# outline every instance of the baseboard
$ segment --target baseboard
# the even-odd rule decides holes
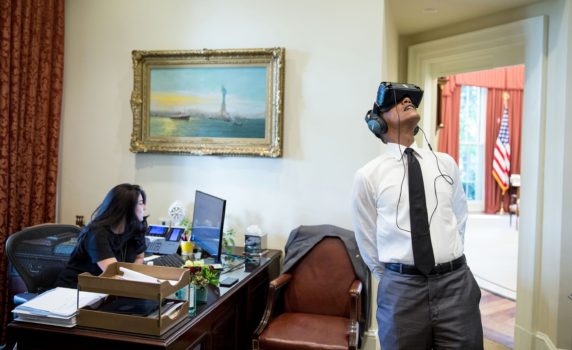
[[[556,347],[552,342],[550,338],[545,334],[537,331],[536,336],[535,350],[564,350],[566,349],[561,349]]]
[[[478,284],[480,288],[498,296],[509,299],[516,302],[516,291],[514,291],[499,285],[491,282],[481,277],[474,273],[474,277]]]
[[[375,330],[370,329],[364,333],[362,346],[359,348],[362,350],[380,350],[380,346],[377,334],[377,331]]]
[[[556,347],[551,340],[547,335],[541,332],[536,332],[533,334],[529,332],[521,327],[517,325],[515,328],[515,336],[514,349],[525,350],[567,350],[565,349],[561,349]]]

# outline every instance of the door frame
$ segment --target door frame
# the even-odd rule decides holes
[[[535,341],[534,323],[535,313],[535,301],[539,293],[541,256],[540,250],[535,248],[541,244],[542,220],[544,151],[545,112],[546,100],[547,20],[546,16],[539,16],[460,35],[410,46],[408,50],[408,82],[421,86],[425,91],[424,103],[419,110],[422,117],[422,123],[430,142],[436,145],[437,137],[435,130],[437,92],[437,77],[525,63],[525,82],[523,102],[522,137],[521,154],[527,154],[521,160],[522,183],[526,190],[521,192],[521,211],[519,235],[517,285],[517,295],[515,331],[515,349],[532,349]],[[418,144],[422,141],[418,135]]]

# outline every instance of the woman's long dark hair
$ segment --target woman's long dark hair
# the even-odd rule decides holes
[[[125,220],[125,233],[140,233],[146,231],[146,221],[144,217],[143,223],[139,221],[135,214],[135,210],[140,194],[144,203],[146,203],[146,194],[140,186],[133,184],[124,183],[114,187],[108,192],[103,201],[95,210],[92,215],[90,223],[86,226],[90,228],[101,227],[114,227]]]

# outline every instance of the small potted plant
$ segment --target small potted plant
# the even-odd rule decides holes
[[[235,238],[234,240],[235,233],[235,229],[231,228],[229,229],[223,233],[223,240],[222,244],[226,254],[232,254],[235,243]]]
[[[198,303],[207,303],[207,288],[209,284],[211,285],[218,286],[219,284],[220,271],[216,270],[210,265],[206,265],[201,261],[186,261],[184,267],[189,269],[190,273],[190,282],[196,290],[196,298]]]
[[[191,234],[192,222],[185,216],[181,221],[179,225],[185,228],[185,240],[191,240]]]

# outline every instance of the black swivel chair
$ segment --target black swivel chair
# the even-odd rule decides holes
[[[6,245],[6,254],[13,267],[23,280],[27,288],[27,293],[21,293],[14,296],[14,304],[18,305],[49,289],[53,288],[60,272],[66,265],[70,255],[77,243],[80,228],[74,225],[49,223],[26,228],[9,236]]]

